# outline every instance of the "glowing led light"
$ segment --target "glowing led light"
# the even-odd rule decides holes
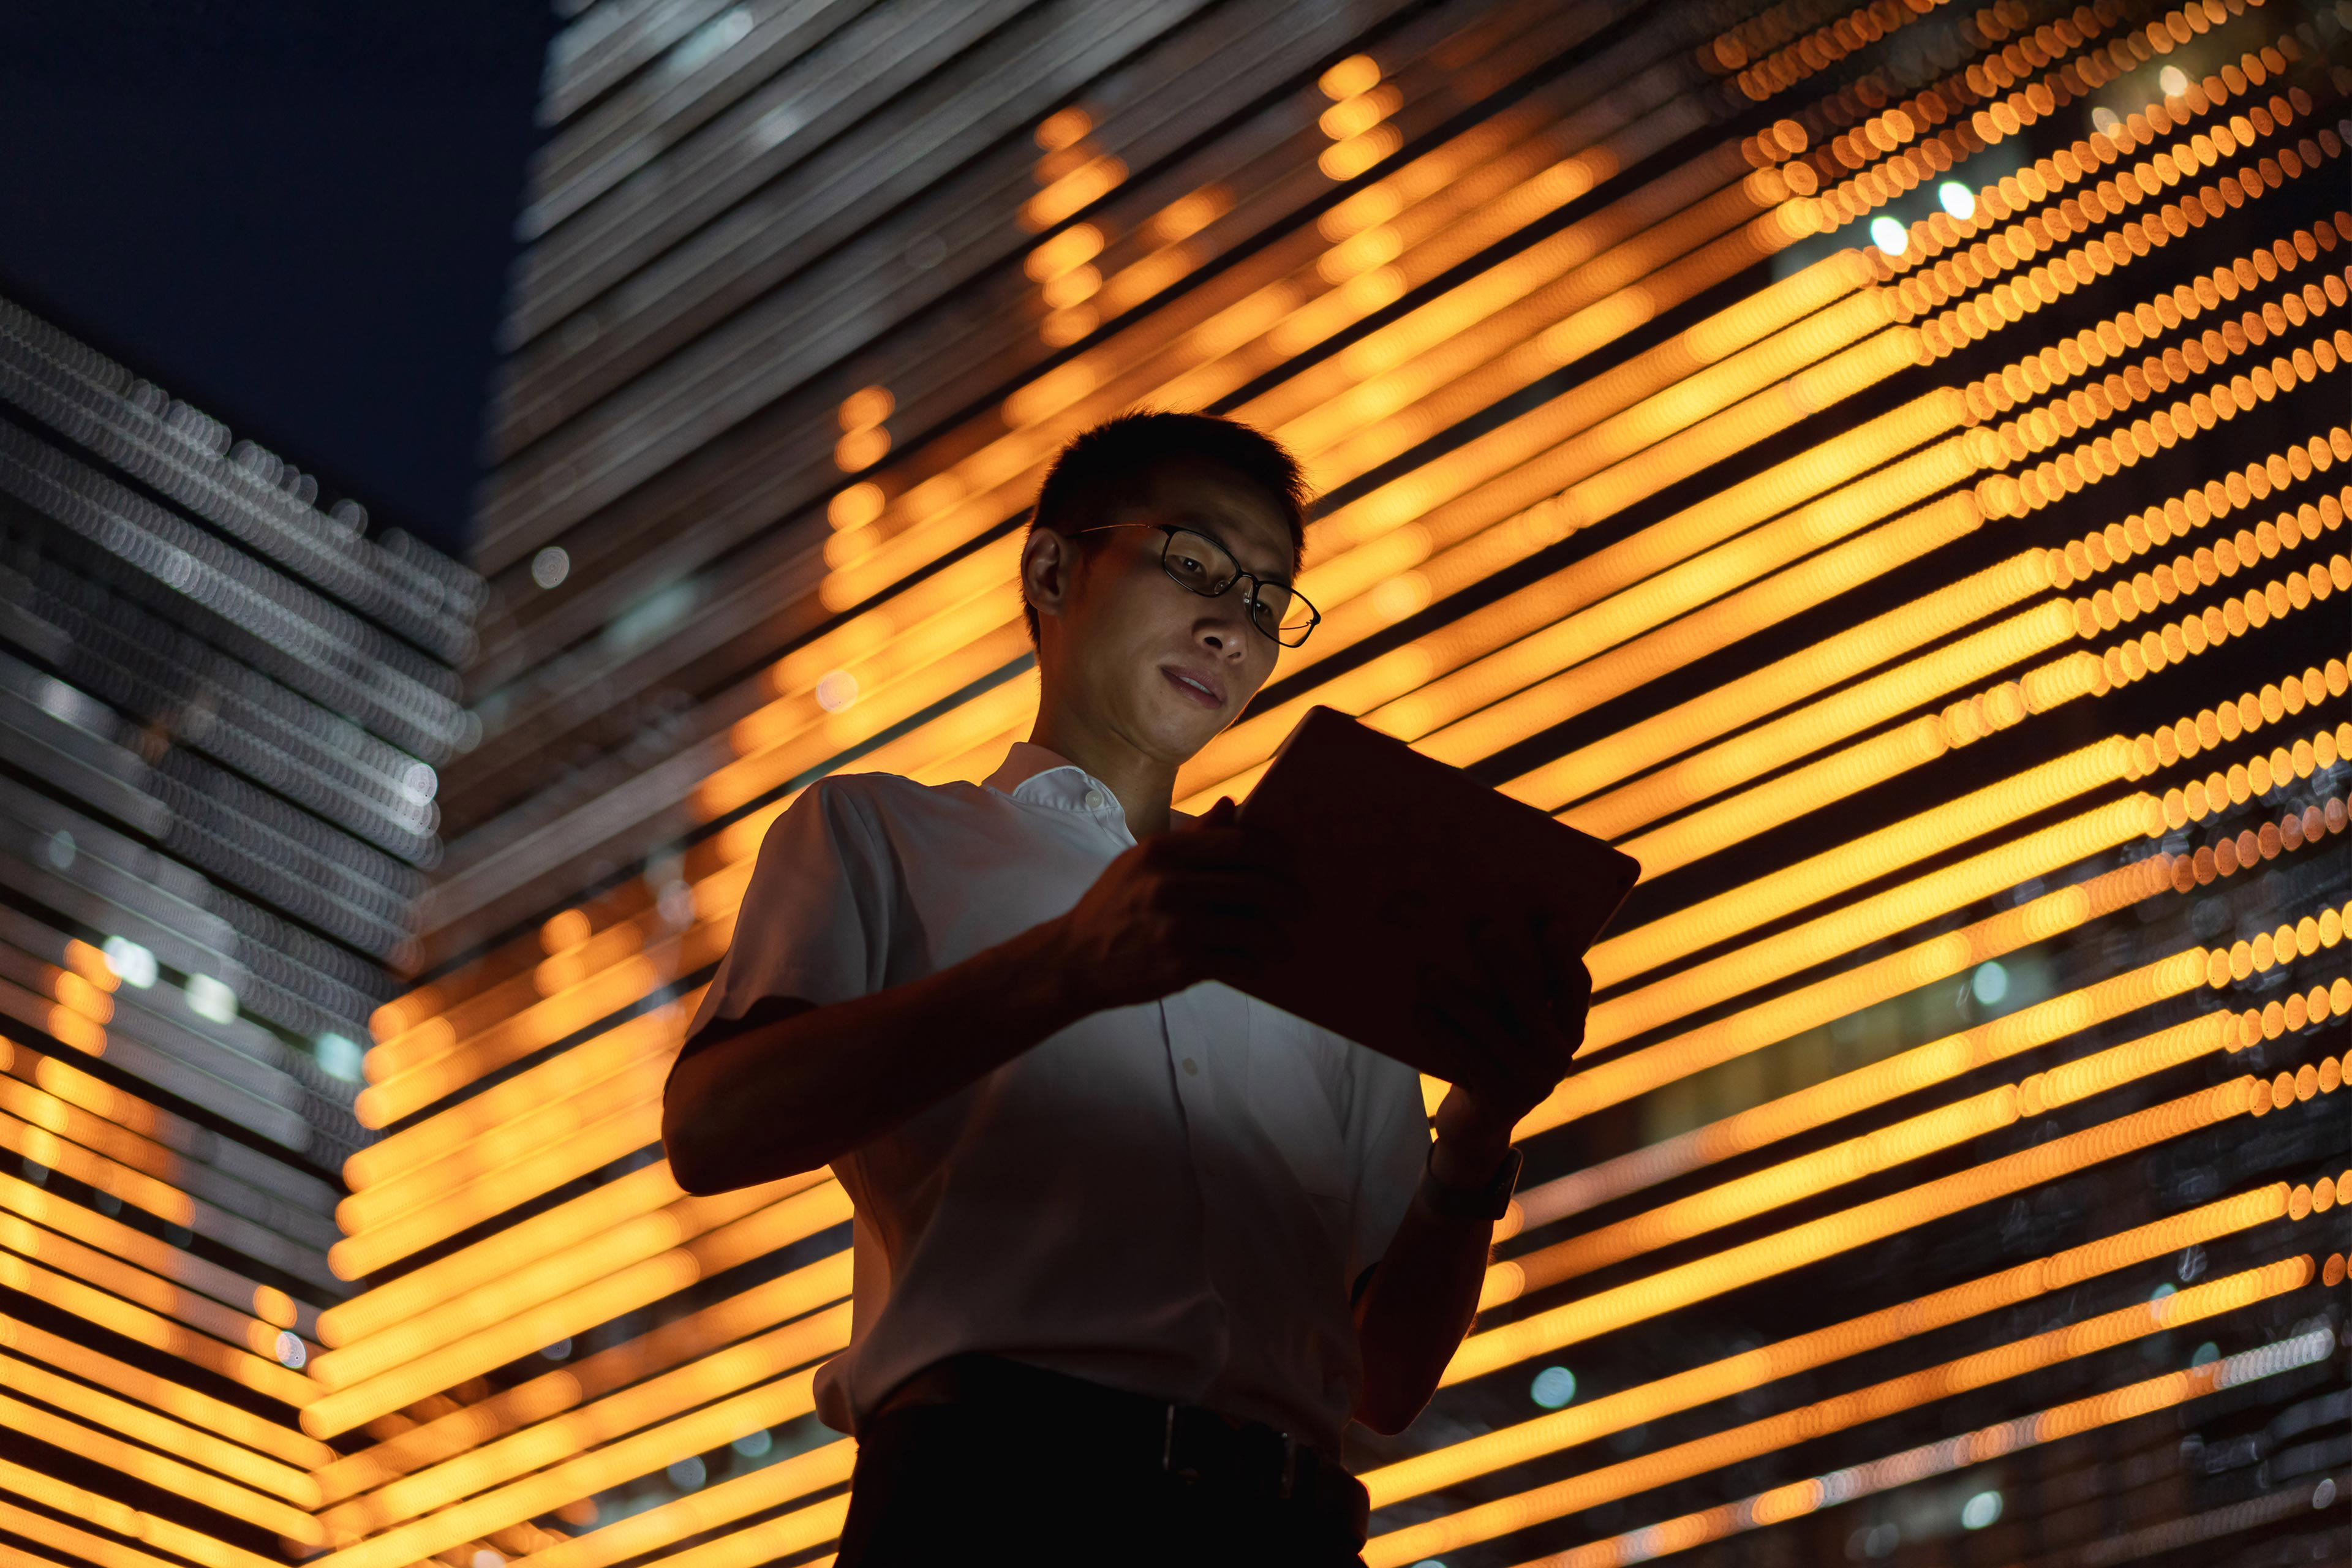
[[[698,1457],[689,1456],[666,1466],[665,1475],[675,1489],[682,1492],[688,1492],[699,1489],[706,1479],[706,1468]]]
[[[1997,961],[1988,961],[1974,971],[1969,983],[1971,994],[1980,1005],[1996,1005],[2005,998],[2011,989],[2011,980],[2006,967]]]
[[[2218,1345],[2212,1342],[2204,1342],[2198,1345],[2190,1357],[2189,1364],[2192,1370],[2202,1367],[2220,1359]]]
[[[733,1440],[730,1446],[735,1452],[746,1458],[756,1458],[765,1456],[773,1447],[772,1436],[767,1428],[761,1428]]]
[[[319,1037],[314,1043],[314,1053],[320,1069],[332,1077],[346,1081],[358,1081],[362,1075],[362,1048],[355,1042],[341,1034],[329,1033]]]
[[[856,677],[845,670],[835,669],[822,677],[815,685],[814,695],[818,705],[827,712],[840,712],[849,708],[857,699],[859,689]]]
[[[568,553],[562,547],[551,545],[541,549],[533,556],[530,571],[532,579],[542,590],[551,590],[560,585],[567,577],[571,565]]]
[[[1994,1489],[1975,1493],[1966,1500],[1961,1509],[1960,1521],[1964,1528],[1974,1531],[1987,1528],[2000,1518],[2002,1510],[2001,1494]]]
[[[2112,136],[2123,123],[2121,118],[2111,109],[2102,106],[2093,108],[2092,116],[2094,126],[2099,132]]]
[[[1891,257],[1903,255],[1908,246],[1908,234],[1904,225],[1890,216],[1882,216],[1872,219],[1869,229],[1872,241],[1883,254]]]
[[[571,1355],[572,1346],[571,1339],[567,1337],[556,1341],[543,1348],[540,1353],[545,1358],[551,1361],[562,1361]]]
[[[189,1007],[200,1016],[223,1024],[233,1022],[238,1016],[238,999],[236,992],[224,983],[209,975],[197,973],[190,975],[184,989]]]
[[[301,1339],[289,1331],[281,1331],[276,1335],[273,1346],[274,1353],[280,1363],[291,1370],[301,1370],[307,1358],[307,1350]]]
[[[1939,184],[1937,189],[1937,198],[1943,210],[1954,218],[1964,220],[1973,217],[1977,205],[1975,193],[1962,182],[1948,180]]]
[[[1559,1409],[1570,1404],[1574,1398],[1578,1386],[1576,1375],[1569,1368],[1555,1365],[1545,1369],[1537,1374],[1532,1383],[1530,1396],[1537,1405],[1547,1409]]]
[[[2183,70],[2177,66],[2168,65],[2159,70],[2158,80],[2160,89],[2167,97],[2177,97],[2185,93],[2189,85],[2189,79]]]
[[[105,940],[101,950],[107,965],[119,979],[133,986],[143,989],[153,986],[159,973],[154,954],[143,945],[121,936],[110,936]]]

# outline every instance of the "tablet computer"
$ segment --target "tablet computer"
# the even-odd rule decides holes
[[[1474,981],[1482,973],[1473,949],[1473,921],[1550,917],[1550,941],[1580,956],[1600,934],[1641,875],[1633,858],[1327,706],[1316,706],[1289,735],[1237,812],[1237,825],[1278,835],[1290,847],[1303,888],[1290,960],[1239,989],[1448,1082],[1459,1078],[1462,1067],[1414,1026],[1414,1006],[1424,965]]]

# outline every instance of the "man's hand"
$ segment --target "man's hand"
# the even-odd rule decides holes
[[[1483,923],[1474,933],[1484,977],[1478,985],[1446,973],[1431,973],[1420,1008],[1422,1028],[1444,1036],[1474,1068],[1452,1087],[1432,1119],[1437,1139],[1432,1167],[1441,1183],[1465,1188],[1483,1184],[1503,1161],[1517,1121],[1551,1093],[1572,1068],[1572,1057],[1582,1040],[1591,992],[1591,979],[1580,958],[1563,951],[1538,920],[1526,927],[1499,920]]]
[[[1289,945],[1279,918],[1301,895],[1283,867],[1279,847],[1234,826],[1235,805],[1224,797],[1193,823],[1150,837],[1113,859],[1074,908],[1054,923],[1056,952],[1069,984],[1098,1009],[1157,1000],[1206,979],[1238,980],[1286,955]]]

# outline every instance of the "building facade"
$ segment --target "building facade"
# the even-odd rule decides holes
[[[369,1017],[396,991],[424,878],[438,857],[437,770],[471,734],[456,670],[469,656],[483,584],[468,571],[390,530],[372,533],[354,502],[319,509],[316,481],[11,301],[0,300],[0,1527],[15,1562],[268,1563],[324,1544],[315,1474],[335,1451],[300,1429],[320,1313],[354,1293],[330,1264],[344,1162],[374,1140],[352,1114]]]
[[[325,1563],[581,1568],[826,1561],[853,1451],[811,1415],[811,1373],[847,1338],[847,1200],[825,1173],[713,1197],[682,1194],[659,1157],[659,1083],[732,925],[761,834],[801,788],[837,769],[977,779],[1028,729],[1036,689],[1012,568],[1041,468],[1069,434],[1137,405],[1231,412],[1299,451],[1322,494],[1302,584],[1325,620],[1180,783],[1180,806],[1244,790],[1307,705],[1334,705],[1637,855],[1646,879],[1600,946],[1587,1064],[1521,1128],[1529,1164],[1472,1334],[1420,1423],[1349,1453],[1375,1495],[1370,1563],[2271,1563],[2345,1553],[2347,1042],[2347,470],[2352,227],[2342,175],[2352,61],[2339,9],[2284,0],[1631,4],[1631,0],[996,0],[575,5],[551,56],[473,563],[488,584],[454,758],[407,989],[374,1012],[331,1270],[362,1289],[320,1314],[299,1429],[337,1456],[312,1471]]]

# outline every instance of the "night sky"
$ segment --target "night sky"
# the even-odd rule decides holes
[[[31,0],[0,6],[0,289],[320,479],[321,502],[345,496],[448,551],[462,552],[479,463],[478,443],[528,158],[539,137],[532,117],[541,61],[555,23],[546,0]]]

